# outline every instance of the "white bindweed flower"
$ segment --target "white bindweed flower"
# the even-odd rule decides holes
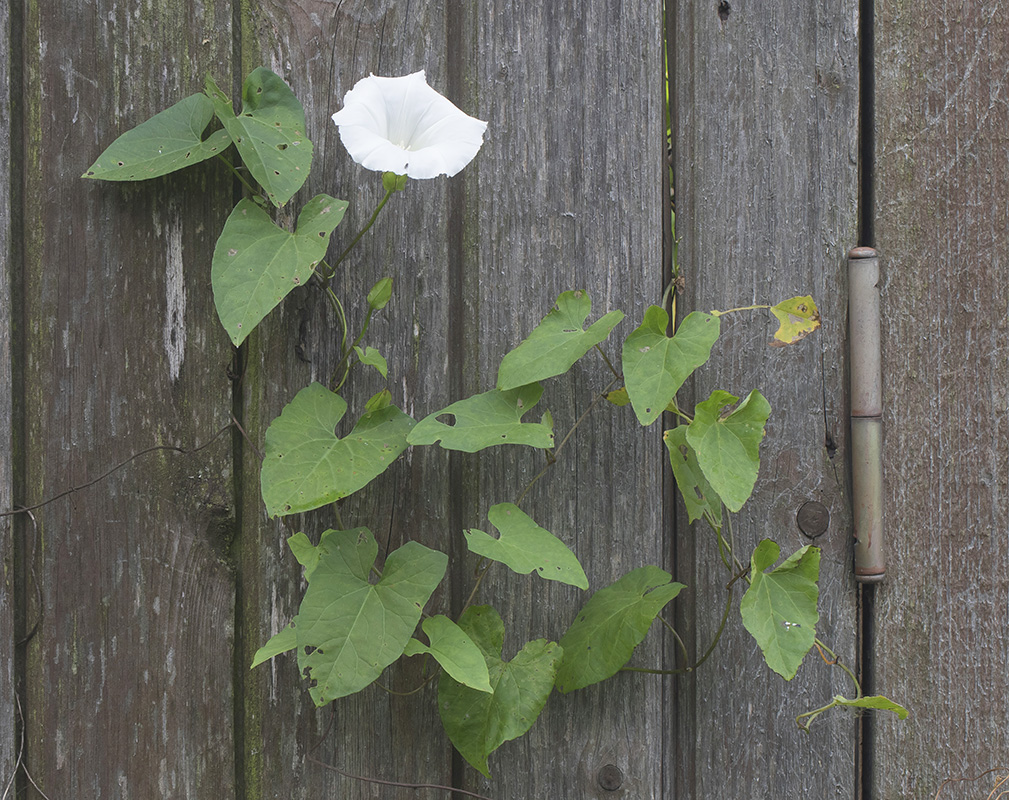
[[[344,107],[331,117],[338,127],[341,139],[354,161],[371,170],[395,173],[417,179],[433,178],[442,174],[453,176],[470,162],[481,147],[487,123],[468,116],[427,84],[424,71],[401,77],[380,77],[372,75],[359,81],[344,97]]]

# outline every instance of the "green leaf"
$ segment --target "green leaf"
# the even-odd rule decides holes
[[[820,327],[820,315],[811,296],[799,296],[791,298],[771,307],[772,314],[778,319],[780,324],[771,343],[772,346],[783,346],[797,342]]]
[[[208,75],[206,81],[206,93],[212,102],[214,110],[237,149],[245,165],[275,206],[282,206],[297,192],[309,175],[312,157],[312,144],[305,134],[305,116],[303,107],[288,85],[278,76],[262,66],[253,71],[246,80],[242,90],[243,105],[242,112],[236,116],[230,99]]]
[[[377,411],[388,407],[391,403],[392,398],[391,393],[388,389],[383,389],[371,397],[365,404],[365,411],[370,412]]]
[[[355,345],[354,349],[358,355],[360,362],[365,365],[372,366],[381,374],[383,378],[387,378],[387,371],[388,369],[386,360],[377,349],[370,347],[363,349]]]
[[[687,442],[685,425],[664,432],[663,440],[669,452],[670,461],[676,482],[683,498],[690,523],[703,517],[705,510],[709,512],[717,524],[721,525],[722,513],[722,501],[709,484],[699,466],[696,453]]]
[[[118,137],[99,157],[82,177],[113,181],[126,181],[143,180],[164,175],[210,158],[225,151],[232,142],[225,131],[215,131],[203,142],[202,135],[213,115],[213,105],[203,94],[196,94],[186,98]]]
[[[626,406],[630,401],[625,387],[620,388],[609,392],[604,397],[613,405],[619,407]]]
[[[770,572],[763,572],[776,561],[780,553],[779,545],[766,538],[758,544],[751,557],[751,584],[741,602],[740,607],[743,624],[760,646],[769,667],[787,680],[794,677],[804,656],[814,644],[816,624],[819,618],[817,610],[820,551],[811,545],[804,546]]]
[[[428,646],[415,639],[409,641],[404,654],[410,656],[426,653],[430,653],[454,680],[481,692],[492,693],[486,661],[480,649],[457,624],[444,615],[437,615],[423,620],[422,627],[431,642]]]
[[[387,557],[380,580],[374,584],[369,583],[369,574],[377,554],[377,543],[368,528],[327,532],[319,546],[319,558],[293,625],[296,631],[299,668],[314,682],[309,691],[318,706],[359,691],[378,678],[383,670],[403,653],[421,616],[422,609],[443,577],[447,566],[447,555],[410,541]]]
[[[291,233],[277,226],[263,209],[248,199],[241,200],[229,217],[218,240],[213,254],[211,275],[215,304],[222,324],[236,346],[240,344],[263,318],[291,291],[308,280],[317,264],[324,258],[332,232],[342,219],[349,204],[326,195],[317,195],[300,212],[296,233]]]
[[[367,296],[367,301],[370,308],[377,311],[385,307],[391,298],[393,285],[392,278],[382,278],[373,287]]]
[[[255,654],[250,669],[254,668],[277,655],[294,649],[297,645],[296,633],[292,623],[288,625],[268,640]]]
[[[445,730],[456,749],[472,766],[489,778],[487,759],[502,743],[520,737],[530,729],[544,706],[552,689],[558,662],[563,654],[560,645],[543,639],[528,642],[509,663],[502,660],[504,626],[498,613],[490,606],[477,606],[466,609],[458,623],[482,651],[487,664],[492,694],[475,690],[456,681],[444,672],[439,683],[439,710]]]
[[[266,434],[266,450],[261,473],[261,491],[270,517],[288,515],[314,509],[352,494],[386,470],[407,446],[406,436],[415,422],[393,405],[362,416],[352,432],[341,440],[333,432],[347,410],[346,401],[316,382],[300,391],[271,424]]]
[[[694,419],[687,428],[686,440],[696,453],[699,466],[712,488],[731,511],[738,512],[753,491],[759,468],[759,446],[765,432],[764,427],[770,413],[770,407],[764,396],[754,389],[731,413],[724,414],[722,409],[737,402],[737,397],[721,390],[714,390],[707,400],[696,406]]]
[[[578,560],[566,545],[550,532],[539,526],[527,515],[511,502],[492,506],[488,513],[488,519],[500,533],[500,538],[495,538],[479,530],[472,529],[465,532],[468,547],[474,553],[504,564],[516,573],[527,574],[535,570],[544,579],[557,581],[583,589],[588,589],[588,581]]]
[[[886,710],[896,713],[899,719],[904,720],[909,716],[909,712],[907,708],[882,696],[867,696],[856,699],[851,699],[836,695],[833,699],[837,704],[852,707]]]
[[[522,423],[520,418],[539,401],[543,391],[538,382],[504,392],[496,389],[459,401],[424,418],[410,433],[408,440],[411,445],[429,445],[440,441],[444,449],[474,452],[500,444],[522,444],[545,449],[553,447],[554,439],[551,428],[548,424]],[[454,418],[452,423],[441,422],[438,417],[451,414]]]
[[[584,606],[560,642],[564,655],[556,677],[557,688],[564,694],[604,680],[617,673],[630,659],[636,646],[641,643],[658,613],[685,588],[683,584],[671,582],[671,575],[655,566],[646,566],[631,571],[609,586],[597,591]]]
[[[658,418],[693,371],[708,360],[712,347],[719,336],[720,322],[716,317],[694,311],[686,317],[672,338],[665,335],[669,322],[668,314],[659,306],[650,306],[647,310],[642,325],[629,335],[624,344],[622,354],[623,372],[629,399],[641,425],[649,425]]]
[[[503,358],[498,371],[497,388],[504,391],[565,373],[577,361],[596,345],[606,339],[613,327],[624,318],[622,311],[611,311],[583,331],[583,326],[591,310],[591,300],[585,291],[567,291],[559,296],[554,307],[526,339]]]

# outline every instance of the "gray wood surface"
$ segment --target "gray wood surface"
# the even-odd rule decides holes
[[[208,260],[232,183],[224,169],[132,186],[84,181],[79,176],[117,135],[187,95],[200,91],[208,68],[228,85],[231,54],[231,3],[161,4],[80,1],[29,6],[25,20],[25,145],[24,264],[25,503],[32,504],[97,477],[139,450],[158,444],[189,448],[210,439],[230,421],[230,345],[218,325],[210,295]],[[28,757],[34,779],[49,798],[228,797],[234,795],[232,653],[235,590],[227,558],[234,522],[230,431],[193,456],[160,451],[143,456],[112,476],[37,511],[38,536],[28,549],[41,585],[41,609],[29,592],[27,617],[41,622],[27,654]]]
[[[830,512],[829,530],[814,541],[822,549],[818,635],[850,666],[856,663],[856,590],[852,577],[847,472],[845,381],[845,253],[856,242],[858,62],[856,3],[732,2],[721,15],[717,4],[679,4],[675,15],[676,200],[679,255],[686,281],[683,312],[775,302],[797,294],[812,294],[822,314],[822,330],[785,350],[767,347],[777,324],[763,311],[727,318],[709,366],[698,373],[693,390],[698,401],[718,387],[741,397],[758,387],[773,409],[761,450],[762,466],[755,493],[733,524],[743,562],[762,538],[773,538],[787,554],[812,541],[797,529],[796,512],[807,500],[822,503]],[[758,646],[738,622],[739,589],[727,632],[710,662],[677,683],[676,755],[667,796],[681,798],[739,797],[853,797],[855,790],[855,718],[839,711],[818,720],[808,736],[798,731],[793,717],[853,688],[842,672],[824,665],[814,650],[789,684],[765,667]],[[707,647],[723,611],[726,576],[708,527],[687,528],[681,512],[677,527],[677,576],[691,587],[678,618],[698,655]]]
[[[321,191],[351,202],[346,218],[333,235],[329,256],[332,263],[369,218],[382,195],[381,175],[358,166],[349,157],[330,118],[354,84],[368,74],[401,75],[424,69],[431,85],[448,94],[445,4],[355,1],[337,4],[259,3],[243,20],[242,76],[264,63],[286,79],[306,107],[308,134],[315,145],[311,178],[282,218],[292,223],[302,203]],[[239,667],[244,684],[244,777],[248,796],[291,798],[331,796],[366,798],[397,791],[341,777],[310,759],[362,776],[417,783],[451,784],[452,750],[439,721],[433,685],[412,697],[394,697],[375,687],[316,711],[291,652],[251,672]],[[377,222],[341,268],[333,286],[346,305],[354,332],[364,316],[366,292],[382,277],[394,278],[393,300],[374,320],[363,344],[377,347],[388,360],[392,401],[416,418],[451,401],[447,364],[450,304],[448,181],[410,181],[405,192],[392,198]],[[338,359],[339,328],[320,289],[311,286],[291,295],[250,339],[238,396],[247,431],[261,450],[266,427],[299,390],[314,380],[327,384]],[[256,649],[295,615],[303,593],[302,571],[285,544],[291,534],[302,529],[316,541],[323,529],[340,527],[330,509],[277,521],[268,521],[259,492],[259,459],[247,445],[243,451],[240,603],[243,617],[239,664],[248,666]],[[451,539],[447,456],[433,447],[407,453],[388,472],[340,507],[345,527],[368,526],[380,541],[380,557],[411,539],[445,551]],[[376,371],[356,369],[342,394],[350,405],[342,436],[364,412],[364,402],[385,385]],[[400,692],[420,685],[419,658],[387,670],[381,681]],[[450,613],[450,594],[439,590],[429,608]],[[414,794],[421,800],[445,796],[443,792],[424,791]],[[419,397],[431,408],[414,406]]]
[[[13,439],[12,370],[11,355],[13,330],[11,317],[12,243],[10,204],[6,200],[11,197],[11,143],[10,67],[18,55],[11,51],[9,7],[4,3],[0,8],[0,195],[5,201],[0,203],[0,512],[10,509],[13,501]],[[15,633],[14,602],[16,568],[14,554],[15,519],[3,516],[0,520],[0,647],[0,719],[4,720],[0,729],[0,786],[12,785],[17,753],[16,712],[14,691]]]
[[[1005,156],[1009,114],[1003,97],[1009,53],[1009,25],[1004,2],[967,6],[932,1],[912,11],[900,3],[876,3],[876,245],[881,250],[884,380],[884,468],[888,573],[876,596],[876,689],[908,704],[913,716],[901,724],[884,714],[874,718],[873,798],[933,798],[947,778],[970,778],[1009,761],[1009,622],[1006,599],[1009,583],[1009,469],[1005,458],[1009,348],[1007,336],[1009,213],[1006,200],[1009,171]],[[975,784],[948,787],[940,797],[988,797],[995,783],[991,775]]]

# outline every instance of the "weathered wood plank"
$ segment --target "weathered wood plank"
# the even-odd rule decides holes
[[[776,326],[771,318],[728,318],[710,364],[699,373],[693,390],[700,401],[717,387],[741,396],[758,387],[768,398],[773,411],[761,452],[763,467],[753,498],[734,521],[736,540],[744,564],[759,540],[773,537],[787,554],[812,541],[798,530],[795,513],[807,500],[822,503],[830,512],[829,530],[814,541],[822,549],[819,635],[850,665],[856,664],[856,616],[846,479],[845,330],[845,252],[856,243],[858,66],[856,4],[782,1],[770,3],[678,4],[675,17],[676,199],[679,257],[686,277],[685,311],[775,302],[797,294],[813,294],[823,316],[823,330],[785,351],[766,347]],[[678,798],[739,797],[853,797],[855,790],[855,719],[841,712],[819,719],[808,737],[798,731],[793,718],[852,688],[841,671],[827,669],[813,651],[790,684],[765,668],[758,647],[739,623],[737,592],[727,632],[710,662],[678,682],[677,753],[669,794]],[[725,600],[726,575],[709,529],[688,530],[682,513],[678,541],[678,577],[691,587],[692,609],[684,605],[680,620],[699,656],[718,626]]]
[[[1006,587],[1009,580],[1009,470],[1005,456],[1009,345],[1007,341],[1009,210],[1005,201],[1009,175],[1005,154],[1009,112],[1003,95],[1009,63],[1009,24],[1004,3],[974,4],[933,2],[914,8],[883,1],[876,4],[876,243],[881,252],[884,379],[884,468],[888,575],[876,591],[875,688],[909,705],[913,716],[902,724],[883,714],[874,719],[873,796],[880,798],[933,798],[946,778],[971,777],[1008,761],[1009,748],[1009,622],[1006,611]],[[987,796],[994,782],[985,780],[971,787],[972,796]]]
[[[446,8],[437,2],[406,3],[354,0],[337,4],[276,1],[257,4],[243,20],[243,75],[262,63],[287,79],[306,108],[308,133],[315,146],[311,179],[290,205],[289,222],[312,195],[323,191],[352,202],[344,221],[333,235],[330,259],[337,257],[367,220],[383,194],[380,174],[365,170],[350,159],[330,118],[354,83],[371,73],[393,76],[425,69],[430,84],[447,94]],[[354,774],[409,782],[450,784],[452,750],[438,718],[433,684],[416,697],[392,697],[375,686],[316,712],[291,652],[244,676],[244,773],[249,796],[374,798],[375,786],[343,778],[308,760],[308,756]],[[354,330],[364,317],[364,297],[375,282],[385,276],[394,278],[393,300],[375,319],[363,344],[376,347],[388,358],[392,401],[416,418],[450,402],[447,364],[450,297],[448,262],[448,180],[410,181],[404,194],[393,197],[376,224],[346,262],[332,285],[344,301]],[[320,289],[311,286],[290,296],[250,339],[241,392],[246,428],[261,449],[266,427],[299,390],[315,379],[327,384],[338,357],[339,328]],[[302,529],[315,540],[326,527],[340,527],[328,509],[281,522],[268,522],[259,492],[259,461],[247,446],[243,460],[242,607],[243,664],[249,664],[256,649],[295,615],[304,590],[300,569],[285,543],[291,534]],[[408,451],[393,468],[343,505],[341,515],[345,527],[368,526],[376,533],[383,554],[412,539],[445,551],[451,538],[447,457],[435,447]],[[365,401],[385,384],[375,371],[357,369],[341,394],[350,402],[347,423],[363,414]],[[381,682],[399,691],[419,685],[418,658],[387,671]],[[450,613],[449,593],[439,591],[430,607]],[[437,792],[416,792],[418,800],[445,796]]]
[[[604,349],[617,365],[622,339],[639,323],[644,307],[662,296],[663,145],[662,20],[657,5],[645,2],[592,2],[525,3],[491,2],[472,5],[459,25],[464,80],[476,115],[491,122],[487,144],[465,178],[463,274],[465,315],[458,350],[465,358],[464,389],[466,395],[494,387],[499,360],[531,331],[563,290],[586,289],[593,301],[592,321],[613,308],[628,312]],[[668,678],[625,673],[604,684],[552,699],[528,736],[503,746],[491,759],[492,782],[463,765],[463,787],[497,798],[616,796],[653,797],[661,796],[665,712],[663,694]],[[665,458],[657,426],[643,431],[629,410],[596,406],[551,470],[521,503],[531,516],[570,545],[585,567],[593,592],[645,563],[668,567],[669,532],[663,528],[662,473]],[[589,593],[495,567],[478,599],[498,607],[506,626],[505,658],[511,658],[528,639],[560,638]],[[543,455],[528,448],[512,447],[464,458],[464,524],[489,530],[485,515],[491,504],[514,500],[543,463]],[[545,407],[552,410],[558,442],[613,377],[597,354],[591,353],[565,377],[546,381],[542,403],[529,414],[537,420]],[[657,627],[632,663],[647,667],[662,667],[662,631]]]
[[[11,517],[0,518],[0,719],[4,720],[0,730],[0,784],[6,787],[13,778],[16,756],[14,673],[15,651],[15,588],[14,521]],[[0,511],[10,510],[13,500],[13,476],[12,364],[11,360],[12,320],[11,289],[12,281],[11,259],[13,239],[10,206],[9,202],[0,202]],[[12,58],[18,58],[12,49],[9,7],[5,4],[0,7],[0,198],[11,198],[12,157],[10,86]]]
[[[222,168],[134,186],[90,183],[79,177],[115,136],[187,95],[201,90],[207,68],[226,84],[229,80],[231,2],[74,1],[57,4],[27,4],[25,24],[25,262],[25,409],[26,503],[36,503],[70,486],[79,485],[152,444],[190,446],[210,440],[230,420],[230,347],[217,322],[209,290],[209,257],[232,182]],[[42,590],[42,607],[28,610],[41,624],[29,646],[27,670],[28,747],[33,778],[49,797],[168,797],[225,798],[233,796],[232,701],[234,590],[227,554],[234,514],[230,433],[195,455],[152,452],[91,487],[40,509],[34,564]]]

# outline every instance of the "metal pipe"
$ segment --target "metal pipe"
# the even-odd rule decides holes
[[[882,394],[879,271],[878,253],[870,247],[855,247],[848,253],[849,307],[849,333],[853,525],[855,541],[855,578],[862,583],[878,583],[885,577],[885,558],[882,516]]]

